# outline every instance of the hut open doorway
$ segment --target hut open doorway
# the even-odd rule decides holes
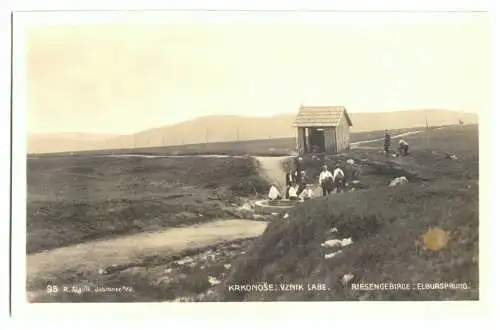
[[[311,149],[312,152],[324,153],[325,151],[325,138],[324,129],[322,128],[310,128],[309,131],[309,145]]]

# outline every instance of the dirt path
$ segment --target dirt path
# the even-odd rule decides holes
[[[199,248],[221,242],[256,237],[262,234],[268,223],[261,221],[239,220],[221,220],[189,227],[168,229],[160,232],[139,234],[110,240],[91,242],[56,249],[27,256],[27,272],[28,280],[42,276],[48,276],[64,271],[70,271],[75,273],[84,272],[89,270],[97,272],[99,267],[126,264],[152,256],[169,253],[174,254],[189,248]]]
[[[261,168],[262,175],[270,182],[276,185],[281,192],[285,187],[285,172],[282,166],[282,162],[290,156],[285,156],[283,157],[254,157],[259,161]]]
[[[363,149],[371,149],[375,148],[376,149],[375,147],[359,147],[359,145],[364,144],[380,141],[384,140],[383,136],[382,138],[372,139],[373,140],[368,140],[353,142],[350,144],[351,148],[356,149],[356,148]],[[395,139],[416,134],[422,133],[425,131],[419,130],[415,131],[413,131],[402,133],[397,135],[391,136],[391,139]]]

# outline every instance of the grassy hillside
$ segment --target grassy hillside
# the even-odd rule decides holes
[[[432,143],[428,146],[424,135],[410,137],[411,156],[397,158],[387,158],[374,150],[361,150],[326,160],[331,165],[342,163],[345,157],[354,157],[361,172],[359,180],[368,184],[365,189],[343,194],[335,194],[305,202],[291,211],[287,219],[273,222],[248,253],[237,260],[235,267],[218,291],[218,299],[226,301],[259,300],[476,300],[479,296],[478,253],[478,160],[477,127],[468,127],[461,129],[446,129],[433,131],[430,136]],[[288,283],[303,284],[304,290],[285,291],[278,289],[265,292],[229,291],[230,286],[236,284],[255,284],[259,283],[278,284]],[[423,235],[435,226],[449,233],[450,239],[441,249],[433,251],[423,241]],[[408,283],[413,286],[411,290],[373,291],[354,290],[351,285],[364,283]],[[439,282],[466,283],[469,290],[421,290],[416,285]],[[339,249],[322,247],[321,243],[334,238],[352,238],[353,244],[340,248],[342,252],[329,259],[324,256]],[[409,184],[397,187],[387,187],[391,177],[408,174]],[[325,284],[328,291],[307,291],[307,284]],[[310,160],[307,165],[309,174],[322,164]],[[445,152],[452,152],[458,156],[458,160],[446,159]],[[354,277],[344,284],[342,278],[349,273]],[[371,179],[385,174],[380,181]],[[316,179],[317,172],[309,175]],[[363,163],[362,159],[367,159],[368,165]],[[338,232],[330,232],[335,227]]]

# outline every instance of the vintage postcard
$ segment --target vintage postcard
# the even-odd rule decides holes
[[[140,302],[479,301],[481,296],[479,270],[479,152],[479,127],[491,112],[491,73],[490,16],[483,12],[305,12],[169,11],[164,12],[52,13],[21,13],[14,15],[14,114],[18,129],[14,143],[15,169],[22,172],[14,177],[14,186],[23,188],[15,195],[14,234],[24,236],[16,250],[25,253],[24,270],[17,273],[24,304]]]

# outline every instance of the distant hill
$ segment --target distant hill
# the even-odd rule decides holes
[[[174,125],[154,128],[131,135],[124,135],[116,136],[76,133],[53,134],[41,136],[30,136],[28,144],[28,153],[39,153],[90,150],[141,147],[148,147],[241,140],[268,139],[294,137],[296,132],[292,125],[296,113],[291,113],[269,117],[250,117],[244,116],[218,115],[202,117]],[[453,125],[462,120],[467,124],[478,124],[477,114],[446,110],[432,109],[427,110],[399,111],[375,113],[354,113],[350,114],[353,123],[352,132],[375,131],[386,129],[399,129],[426,126],[426,120],[430,126]]]
[[[28,136],[28,153],[38,153],[59,152],[68,151],[91,150],[97,150],[102,149],[105,141],[118,138],[121,135],[115,134],[103,134],[81,133],[55,133],[51,134],[36,134]]]

